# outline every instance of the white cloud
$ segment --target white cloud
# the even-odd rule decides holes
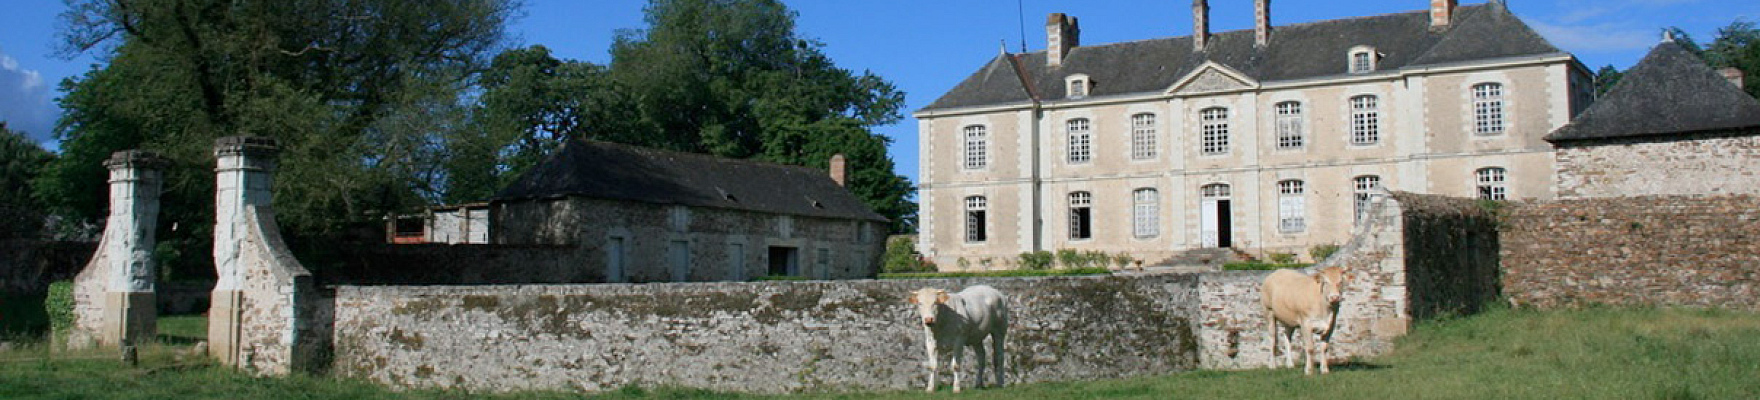
[[[1554,45],[1572,51],[1614,51],[1647,49],[1659,40],[1660,31],[1648,28],[1635,28],[1629,25],[1617,24],[1557,25],[1531,20],[1530,25]]]
[[[59,113],[52,100],[52,92],[38,71],[23,68],[16,59],[0,51],[0,121],[6,121],[8,128],[26,133],[27,136],[42,142],[48,142],[53,125]]]

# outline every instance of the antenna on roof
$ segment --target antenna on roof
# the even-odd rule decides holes
[[[1000,39],[1001,46],[1000,47],[1000,51],[1001,55],[1006,55],[1008,54],[1006,44],[1006,39]]]
[[[1026,39],[1024,25],[1024,7],[1023,0],[1017,0],[1017,21],[1019,25],[1021,51],[1023,54],[1027,52]]]

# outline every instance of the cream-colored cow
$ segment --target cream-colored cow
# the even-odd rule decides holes
[[[997,386],[1002,386],[1004,381],[1004,345],[1009,317],[1005,298],[1001,292],[989,286],[979,285],[970,287],[956,294],[950,294],[944,290],[925,288],[914,291],[908,298],[909,303],[917,305],[918,314],[925,333],[930,373],[926,391],[933,392],[937,384],[940,359],[945,355],[950,356],[953,379],[952,391],[956,393],[961,391],[960,367],[965,348],[970,347],[976,354],[978,387],[984,386],[987,352],[982,343],[987,336],[990,340],[990,356]]]
[[[1322,268],[1311,275],[1289,269],[1278,270],[1266,277],[1262,289],[1262,303],[1266,317],[1272,350],[1271,367],[1279,365],[1275,354],[1281,337],[1285,367],[1293,367],[1294,358],[1291,348],[1292,335],[1299,333],[1305,355],[1303,366],[1305,374],[1312,374],[1313,365],[1318,357],[1320,373],[1329,374],[1327,355],[1331,333],[1342,296],[1341,289],[1350,279],[1344,266]]]

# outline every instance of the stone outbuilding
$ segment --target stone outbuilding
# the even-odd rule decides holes
[[[793,276],[817,279],[849,279],[875,276],[886,235],[887,221],[842,186],[844,176],[842,155],[832,157],[831,172],[802,167],[666,151],[595,141],[572,141],[557,153],[516,180],[490,201],[489,243],[500,245],[573,245],[583,268],[602,268],[604,282],[741,281],[764,276]]]
[[[1742,91],[1740,71],[1720,74],[1672,39],[1665,39],[1625,74],[1615,87],[1584,112],[1544,138],[1555,145],[1559,198],[1595,198],[1652,195],[1693,195],[1760,194],[1760,101]]]

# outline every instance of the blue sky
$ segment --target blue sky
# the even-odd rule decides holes
[[[1096,44],[1188,35],[1191,31],[1190,2],[1101,0],[1071,1],[1037,0],[1002,1],[952,0],[784,0],[799,13],[797,33],[824,42],[824,50],[844,69],[873,71],[907,92],[906,113],[928,104],[996,54],[1005,40],[1010,51],[1020,51],[1023,25],[1027,50],[1038,51],[1045,47],[1043,22],[1048,13],[1063,12],[1080,18],[1083,44]],[[1738,19],[1760,22],[1760,0],[1507,0],[1508,7],[1557,46],[1571,52],[1592,69],[1609,64],[1625,70],[1638,60],[1658,39],[1661,27],[1680,26],[1700,42],[1710,41],[1716,29]],[[52,147],[48,134],[58,116],[56,82],[81,73],[97,62],[90,54],[66,60],[53,56],[58,42],[56,15],[65,8],[61,0],[6,0],[0,17],[0,119]],[[641,28],[643,0],[527,0],[523,16],[510,24],[511,45],[545,44],[559,57],[602,63],[609,62],[608,48],[616,30]],[[1336,1],[1280,0],[1271,4],[1274,25],[1427,9],[1429,0]],[[915,181],[918,166],[916,120],[908,118],[878,131],[894,139],[892,154],[899,172]],[[1251,29],[1251,0],[1211,0],[1212,31]]]

